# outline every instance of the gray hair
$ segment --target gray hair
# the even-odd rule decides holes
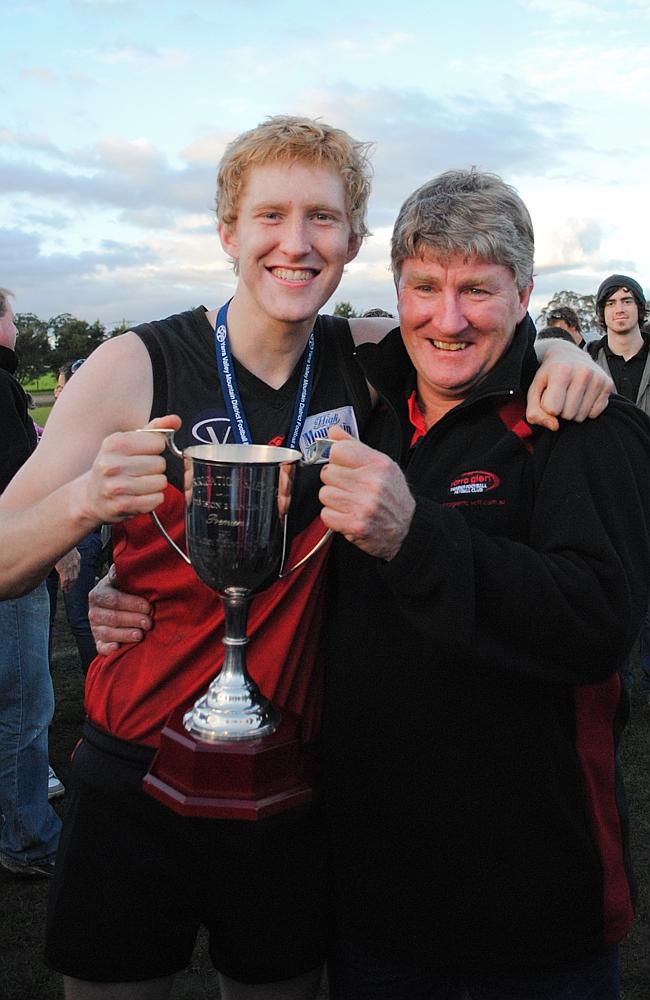
[[[511,271],[520,291],[528,286],[533,277],[534,233],[529,212],[517,192],[497,175],[472,168],[468,170],[450,170],[439,175],[415,191],[402,205],[394,227],[391,244],[391,266],[396,281],[399,277],[404,259],[421,256],[429,250],[440,262],[459,255],[505,266]]]
[[[14,293],[10,290],[5,288],[0,287],[0,317],[4,316],[6,312],[8,304],[8,298],[13,297]]]

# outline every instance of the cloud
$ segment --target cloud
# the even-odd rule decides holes
[[[127,267],[141,267],[152,264],[157,258],[150,248],[142,244],[128,244],[110,240],[101,241],[97,249],[76,254],[62,252],[46,254],[42,252],[40,239],[37,234],[15,229],[0,229],[0,257],[3,261],[3,275],[7,274],[15,282],[24,283],[27,276],[31,282],[49,282],[65,280],[70,277],[85,279],[101,271],[108,272]]]
[[[32,67],[21,70],[19,74],[22,79],[35,79],[40,82],[48,85],[52,85],[58,82],[59,76],[52,71],[43,67]]]
[[[608,21],[617,22],[624,18],[641,16],[647,18],[650,13],[646,0],[592,0],[523,0],[523,4],[528,10],[551,18],[556,21],[567,22],[574,20],[582,21],[587,20],[590,26],[594,23],[600,23]]]
[[[562,269],[581,266],[587,261],[596,260],[607,234],[602,221],[592,218],[579,218],[560,214],[543,220],[537,228],[536,253],[536,272]]]
[[[332,40],[329,44],[343,57],[347,59],[364,60],[374,60],[377,56],[386,57],[414,43],[417,38],[412,33],[400,32],[388,33],[375,29],[368,34],[364,33],[359,37],[352,33],[347,37]]]
[[[160,238],[133,242],[103,240],[93,249],[76,253],[65,251],[44,253],[42,240],[37,234],[16,229],[0,228],[0,260],[5,262],[2,272],[3,283],[15,291],[17,312],[35,312],[42,319],[65,312],[90,321],[99,320],[109,329],[124,317],[131,323],[142,322],[202,303],[211,306],[232,296],[235,280],[232,270],[220,249],[215,233],[194,233],[186,237],[174,231]]]
[[[78,93],[80,90],[86,93],[90,90],[96,90],[100,87],[97,79],[83,72],[66,73],[66,82],[69,88]]]
[[[165,158],[152,152],[125,143],[111,146],[100,144],[87,154],[77,156],[76,170],[42,166],[27,162],[0,161],[0,188],[5,194],[14,193],[28,194],[38,198],[55,198],[72,206],[80,205],[137,212],[157,208],[160,213],[160,226],[168,226],[171,217],[180,211],[209,212],[213,203],[214,171],[202,166],[171,167]]]
[[[165,172],[167,168],[165,156],[147,139],[126,140],[120,137],[108,137],[100,140],[92,147],[77,151],[68,157],[68,161],[77,165],[95,168],[106,173],[120,174],[131,179],[145,179],[153,175]]]
[[[132,0],[71,0],[71,4],[82,8],[95,9],[99,9],[100,11],[104,8],[110,8],[113,13],[117,7],[123,10],[134,10],[136,5]]]
[[[187,65],[191,62],[192,54],[188,51],[167,47],[157,48],[127,43],[117,43],[104,49],[94,49],[70,50],[69,56],[80,61],[93,61],[100,64],[126,66],[133,68],[150,70],[156,68],[165,70],[180,69]]]
[[[226,145],[235,137],[235,132],[208,132],[195,140],[180,151],[181,158],[188,163],[195,163],[208,164],[215,168],[224,153]]]
[[[52,210],[47,212],[40,212],[34,211],[32,205],[28,204],[22,207],[15,206],[18,210],[16,214],[19,216],[22,225],[29,229],[29,227],[50,229],[58,231],[64,230],[71,222],[71,218],[69,214]]]
[[[604,21],[613,16],[613,12],[604,9],[600,4],[583,0],[525,0],[525,6],[533,12],[545,15],[557,20],[564,21],[587,18],[591,21],[596,20]]]
[[[193,124],[193,139],[180,149],[163,151],[149,139],[110,135],[79,149],[54,144],[46,134],[0,130],[0,186],[16,227],[25,223],[37,232],[0,231],[0,258],[12,261],[9,276],[3,279],[20,294],[19,308],[45,316],[65,311],[110,325],[122,317],[139,322],[202,302],[212,307],[232,292],[234,281],[214,234],[215,167],[234,131]],[[415,88],[353,86],[342,81],[326,89],[303,91],[293,110],[340,124],[358,138],[376,141],[375,180],[369,221],[375,235],[347,271],[329,306],[344,298],[361,310],[377,306],[393,311],[396,298],[388,265],[389,232],[403,197],[436,173],[449,167],[474,165],[499,172],[524,192],[538,230],[538,297],[569,287],[589,292],[603,271],[626,269],[621,260],[611,267],[598,258],[614,261],[616,250],[608,242],[602,191],[594,194],[588,180],[590,158],[597,156],[577,131],[577,115],[561,98],[547,99],[515,78],[501,73],[489,96],[471,91],[442,98]],[[583,184],[568,167],[567,152],[582,154]],[[636,252],[624,231],[616,236],[628,257]],[[124,241],[111,243],[96,237],[116,232]],[[249,128],[256,120],[248,110],[240,119]]]
[[[391,225],[402,197],[432,175],[448,167],[476,165],[509,175],[553,167],[565,145],[577,146],[580,142],[566,123],[567,110],[560,102],[543,101],[528,92],[512,93],[499,102],[472,94],[445,100],[433,98],[419,90],[402,90],[388,87],[362,88],[340,83],[329,90],[306,93],[301,101],[303,113],[320,116],[348,128],[353,135],[378,142],[374,159],[376,174],[372,203],[372,225]],[[70,151],[57,148],[44,137],[9,135],[13,153],[11,161],[0,162],[0,186],[7,191],[56,196],[70,203],[110,207],[155,221],[152,210],[158,208],[166,213],[211,211],[214,197],[215,166],[232,134],[211,130],[180,150],[181,167],[172,166],[166,156],[147,139],[126,140],[120,137],[105,137],[92,146]],[[41,151],[47,159],[40,162],[14,163],[21,146],[27,151]],[[552,128],[556,149],[549,148],[548,135]]]
[[[374,226],[392,224],[402,198],[430,177],[445,169],[475,165],[510,176],[540,170],[547,171],[558,159],[558,152],[564,145],[579,146],[581,142],[568,125],[568,109],[559,102],[545,101],[528,92],[510,93],[501,102],[473,94],[444,99],[434,98],[420,90],[387,88],[355,89],[342,83],[327,91],[309,93],[304,97],[303,106],[348,129],[355,137],[377,142],[373,159],[375,170],[371,211]],[[558,139],[558,149],[549,149],[547,139],[551,128]]]
[[[5,146],[17,151],[26,150],[30,152],[41,152],[59,158],[63,156],[46,134],[25,132],[19,133],[13,130],[6,128],[0,128],[0,146]]]

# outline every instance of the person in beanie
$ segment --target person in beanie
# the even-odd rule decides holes
[[[629,399],[650,415],[650,358],[649,353],[650,335],[640,329],[647,316],[647,304],[643,288],[635,279],[624,275],[614,274],[604,280],[597,291],[596,302],[599,321],[606,332],[601,339],[588,345],[588,351],[601,367],[611,375],[619,394]],[[650,708],[650,606],[640,632],[639,645],[641,673],[641,686],[644,700]],[[628,657],[621,666],[620,673],[623,682],[628,689],[633,688],[634,674]]]
[[[629,399],[650,415],[650,364],[648,347],[649,341],[640,328],[646,318],[647,306],[644,292],[640,284],[629,276],[614,274],[605,279],[599,286],[596,297],[597,316],[605,334],[601,339],[588,344],[589,353],[613,379],[618,393]]]

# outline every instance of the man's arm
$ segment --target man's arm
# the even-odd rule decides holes
[[[364,343],[378,343],[392,330],[399,326],[399,320],[387,317],[361,317],[348,320],[353,340],[357,347]]]
[[[89,619],[98,654],[105,655],[118,649],[120,645],[137,643],[143,639],[145,634],[153,627],[152,606],[143,598],[123,592],[118,589],[115,566],[111,565],[108,572],[89,593]]]
[[[153,389],[150,359],[140,339],[131,333],[101,344],[75,376],[51,413],[41,442],[0,498],[0,599],[19,595],[33,588],[46,575],[53,564],[101,521],[110,522],[153,509],[160,501],[165,484],[162,435],[136,434],[135,429],[146,424],[150,411]],[[179,426],[178,418],[161,418],[155,425]]]
[[[559,419],[578,422],[598,417],[606,408],[610,396],[615,390],[614,383],[607,373],[585,352],[575,345],[559,339],[552,338],[534,342],[534,346],[540,366],[528,392],[526,418],[529,423],[540,425],[555,432],[559,426]]]
[[[62,591],[67,592],[79,575],[81,563],[79,551],[75,547],[65,554],[53,565],[58,575]]]

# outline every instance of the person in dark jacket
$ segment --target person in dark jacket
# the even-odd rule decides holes
[[[0,865],[17,875],[27,877],[52,876],[61,821],[48,801],[48,727],[54,711],[54,695],[48,665],[48,637],[49,601],[45,584],[41,583],[32,592],[16,598],[0,601]],[[36,447],[37,439],[34,423],[28,413],[28,398],[14,374],[17,367],[15,348],[17,332],[8,289],[0,289],[0,425],[2,429],[0,452],[0,494]]]
[[[445,172],[407,198],[394,227],[392,257],[401,328],[376,345],[359,348],[358,357],[367,378],[379,392],[380,404],[361,444],[334,430],[330,463],[322,471],[323,522],[339,534],[334,556],[327,664],[324,762],[333,857],[338,942],[331,975],[333,1000],[532,999],[614,1000],[618,995],[617,945],[631,926],[633,899],[624,797],[617,764],[617,744],[627,711],[616,666],[632,645],[646,607],[650,570],[650,422],[638,408],[616,396],[598,420],[562,426],[556,435],[525,423],[524,396],[537,367],[527,306],[533,285],[533,228],[518,194],[496,176],[471,170]]]
[[[613,379],[617,392],[629,399],[650,415],[650,361],[649,348],[650,338],[641,328],[647,315],[647,304],[643,288],[635,279],[625,275],[613,274],[602,281],[596,294],[596,308],[599,322],[605,333],[601,339],[591,342],[588,347],[589,354]]]
[[[601,339],[589,345],[589,354],[613,379],[618,393],[640,406],[646,413],[650,414],[650,334],[642,328],[648,311],[644,289],[634,278],[614,273],[602,281],[596,294],[596,304],[599,323],[606,333]],[[643,622],[639,638],[640,675],[642,696],[650,708],[650,605]],[[634,672],[628,655],[620,666],[620,673],[626,688],[631,689],[634,683]]]
[[[580,320],[576,312],[570,306],[558,306],[549,312],[547,318],[547,324],[550,329],[563,330],[568,333],[572,341],[581,349],[585,347],[585,342],[581,332]]]

